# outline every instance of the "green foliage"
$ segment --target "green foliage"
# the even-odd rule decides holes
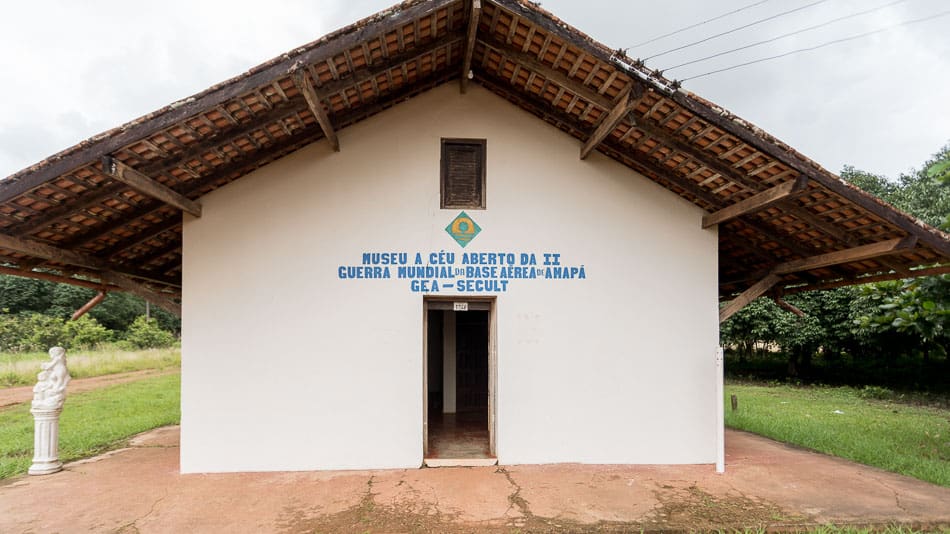
[[[754,357],[756,345],[764,346],[776,342],[775,324],[782,311],[774,302],[768,299],[757,299],[732,316],[724,323],[720,325],[720,341],[722,345],[736,347],[741,358],[746,359]]]
[[[129,328],[125,341],[134,348],[167,347],[173,345],[176,341],[175,336],[169,332],[161,329],[156,319],[147,319],[143,316],[139,316],[132,324]]]
[[[886,336],[892,333],[905,334],[918,341],[928,358],[934,350],[946,356],[947,345],[950,340],[950,276],[945,275],[903,281],[887,282],[863,286],[858,306],[865,309],[866,313],[856,317],[854,321],[860,333],[870,336]]]
[[[0,276],[0,309],[8,313],[35,312],[43,312],[49,307],[52,292],[55,284],[45,281],[13,276]]]
[[[14,327],[18,333],[14,346],[3,347],[4,350],[25,351],[44,351],[53,346],[66,344],[65,322],[61,319],[36,313],[26,313],[20,315]]]
[[[725,390],[726,422],[728,426],[761,434],[771,438],[834,455],[945,486],[950,485],[950,410],[866,399],[860,391],[852,388],[799,388],[787,386],[769,387],[728,384]],[[728,398],[734,394],[738,399],[738,411],[730,411]],[[879,389],[873,394],[884,393]]]
[[[66,321],[64,329],[65,337],[67,345],[66,349],[83,348],[91,348],[113,340],[113,332],[101,325],[93,318],[87,315],[85,315],[74,321]]]
[[[863,399],[868,399],[885,400],[893,398],[895,396],[893,391],[887,388],[877,386],[867,385],[856,392],[858,396]]]
[[[61,318],[30,312],[17,315],[0,314],[0,351],[9,352],[44,352],[51,347],[59,345],[68,349],[89,348],[111,340],[114,334],[96,322],[93,318],[85,316],[75,321],[66,321]]]
[[[69,396],[60,420],[60,457],[64,462],[91,456],[122,446],[128,438],[138,433],[158,427],[178,423],[180,419],[180,376],[176,374],[142,380]],[[31,463],[33,451],[33,424],[28,403],[0,411],[0,479],[25,473]]]

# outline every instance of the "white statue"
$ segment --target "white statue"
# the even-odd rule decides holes
[[[34,395],[31,408],[41,410],[56,410],[61,409],[64,403],[66,386],[71,379],[66,364],[65,349],[61,347],[54,347],[49,350],[51,361],[42,364],[42,370],[38,375],[38,383],[33,387]]]

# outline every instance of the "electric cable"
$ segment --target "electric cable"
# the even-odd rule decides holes
[[[889,3],[870,9],[839,17],[820,24],[815,25],[767,39],[707,56],[697,59],[689,61],[664,69],[665,72],[685,66],[708,60],[776,41],[833,24],[845,20],[869,14],[908,0],[896,0]]]
[[[829,0],[818,0],[809,4],[758,20],[752,22],[732,29],[727,31],[716,34],[703,39],[674,48],[653,55],[643,59],[644,61],[656,58],[677,51],[692,47],[711,40],[720,37],[769,21],[827,2]]]
[[[637,48],[683,32],[726,17],[728,16],[765,3],[770,0],[760,0],[753,3],[723,14],[673,31],[650,39],[633,45],[631,48]]]
[[[891,30],[898,27],[932,20],[949,15],[950,15],[950,10],[948,10],[925,17],[901,22],[890,26],[844,38],[833,40],[813,46],[794,50],[777,55],[758,59],[724,68],[711,71],[679,80],[682,82],[736,69],[742,67],[784,57],[803,52],[816,50],[829,46],[858,39]]]

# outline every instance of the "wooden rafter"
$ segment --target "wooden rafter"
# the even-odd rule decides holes
[[[644,94],[641,86],[637,83],[633,83],[629,89],[625,91],[617,102],[613,107],[606,115],[598,126],[583,145],[580,152],[580,159],[585,159],[619,124],[631,110],[635,108]]]
[[[180,316],[181,312],[180,305],[167,296],[149,289],[143,284],[134,280],[128,275],[115,271],[117,267],[103,260],[85,254],[15,237],[0,234],[0,247],[32,256],[39,257],[69,265],[94,269],[103,282],[118,286],[126,291],[151,301],[173,314]],[[29,277],[29,272],[24,275]]]
[[[507,45],[485,35],[481,35],[478,42],[494,50],[502,56],[515,63],[520,64],[525,68],[538,73],[546,79],[559,86],[564,87],[567,91],[608,110],[613,106],[609,97],[600,94],[595,90],[582,84],[578,80],[573,79],[562,71],[553,68],[537,59],[535,55],[521,52],[517,50],[508,49]]]
[[[144,194],[188,213],[196,217],[201,217],[201,205],[197,202],[189,199],[157,181],[115,159],[110,156],[103,156],[101,163],[105,174],[114,180],[121,182]]]
[[[33,217],[5,231],[10,234],[22,237],[36,230],[71,216],[101,202],[126,188],[125,184],[113,183],[83,194],[77,200],[77,204],[67,204],[48,210],[39,216]]]
[[[462,94],[466,93],[468,84],[471,74],[471,64],[481,12],[481,0],[471,0],[471,8],[470,10],[463,57],[460,80],[460,90]]]
[[[317,93],[308,77],[305,70],[301,69],[295,72],[293,77],[295,85],[305,98],[309,108],[323,131],[324,134],[334,151],[340,151],[339,139],[326,111],[323,106],[322,99]]]
[[[674,135],[664,127],[660,126],[652,119],[631,113],[630,121],[640,130],[672,149],[682,153],[713,172],[721,176],[725,179],[751,191],[758,192],[762,186],[757,180],[745,176],[741,170],[733,168],[727,161],[718,159],[716,155],[690,143],[686,140]]]
[[[128,249],[146,242],[155,238],[162,234],[180,226],[182,224],[181,217],[175,216],[155,224],[113,244],[102,250],[96,252],[97,256],[105,258],[109,258]],[[90,240],[83,240],[86,242],[92,241]]]
[[[786,199],[805,188],[807,184],[807,178],[800,176],[799,178],[771,188],[713,213],[703,216],[702,227],[707,228],[727,221],[740,216],[763,209],[775,203]]]

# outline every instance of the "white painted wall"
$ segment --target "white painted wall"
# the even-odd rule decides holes
[[[463,96],[452,82],[340,132],[342,151],[335,154],[321,141],[202,198],[203,218],[186,217],[184,236],[181,470],[187,472],[416,467],[422,463],[423,294],[411,292],[405,280],[339,280],[337,267],[358,264],[364,251],[463,251],[443,230],[459,210],[439,210],[440,137],[487,138],[487,210],[467,210],[483,230],[464,251],[558,252],[566,263],[585,265],[586,281],[516,280],[497,298],[497,451],[500,463],[592,462],[603,463],[713,463],[716,455],[715,350],[718,340],[717,299],[717,237],[715,229],[702,230],[700,209],[598,153],[581,162],[579,142],[475,85]]]

